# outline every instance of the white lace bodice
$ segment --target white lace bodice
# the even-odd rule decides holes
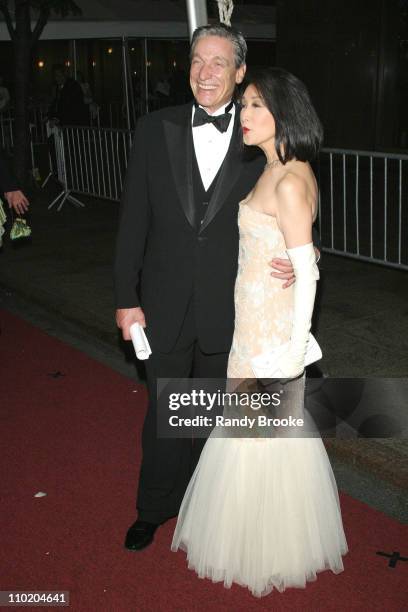
[[[235,326],[233,340],[228,365],[228,378],[250,378],[254,376],[249,362],[250,358],[273,347],[289,341],[293,312],[293,291],[291,287],[283,289],[283,281],[271,276],[272,269],[269,263],[275,257],[286,257],[284,239],[275,218],[252,208],[244,200],[240,204],[238,219],[240,236],[238,270],[235,288]]]

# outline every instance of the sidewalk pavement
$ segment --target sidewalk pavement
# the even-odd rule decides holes
[[[51,333],[70,343],[128,376],[142,375],[132,359],[130,347],[121,340],[114,321],[112,265],[119,208],[118,202],[79,196],[86,205],[82,210],[66,203],[60,212],[46,209],[60,189],[54,184],[49,184],[44,191],[37,191],[33,195],[29,222],[32,228],[32,239],[24,244],[14,244],[7,239],[0,254],[0,306],[10,309]],[[314,329],[325,355],[318,366],[325,376],[387,378],[408,376],[408,285],[406,272],[324,254],[319,265],[321,271]],[[348,463],[355,470],[364,470],[365,477],[383,478],[392,486],[408,489],[408,440],[389,439],[326,440],[331,459]]]

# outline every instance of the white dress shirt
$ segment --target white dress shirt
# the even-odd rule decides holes
[[[210,123],[192,128],[194,148],[201,177],[205,190],[208,190],[219,170],[227,153],[229,147],[234,125],[235,113],[235,106],[234,104],[229,112],[232,116],[227,131],[223,133],[218,130],[214,125]],[[229,102],[216,111],[212,116],[216,116],[224,113]],[[192,122],[194,117],[195,107],[193,105],[192,116]]]

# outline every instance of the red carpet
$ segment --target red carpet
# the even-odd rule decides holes
[[[282,594],[275,592],[263,599],[255,599],[243,588],[236,586],[227,591],[222,585],[199,579],[186,566],[184,552],[173,553],[169,550],[175,519],[158,531],[153,545],[141,554],[124,551],[123,540],[127,526],[134,520],[136,480],[140,458],[139,438],[147,397],[143,388],[7,312],[1,311],[1,334],[0,338],[2,462],[1,479],[1,590],[66,590],[71,592],[71,610],[88,612],[224,610],[296,610],[307,611],[374,610],[392,612],[407,609],[408,562],[399,562],[394,569],[388,567],[388,559],[374,554],[380,550],[408,556],[408,540],[406,527],[346,495],[341,496],[343,516],[350,552],[344,559],[345,571],[337,576],[325,571],[304,590],[291,589]],[[46,491],[47,497],[34,498],[38,491]]]

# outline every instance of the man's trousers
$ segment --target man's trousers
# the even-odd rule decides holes
[[[161,353],[152,347],[152,354],[146,362],[147,384],[149,396],[149,403],[142,434],[142,446],[143,454],[137,499],[138,519],[159,524],[178,514],[181,502],[191,476],[195,468],[206,440],[202,438],[157,438],[157,378],[216,378],[225,379],[227,370],[228,353],[204,354],[200,348],[196,331],[193,300],[191,300],[177,342],[170,353]]]

